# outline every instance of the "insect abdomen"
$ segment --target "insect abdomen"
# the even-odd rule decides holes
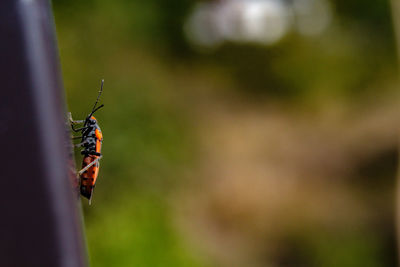
[[[82,195],[89,199],[90,199],[95,185],[96,181],[98,175],[99,167],[98,163],[92,166],[83,173],[80,177],[80,190]],[[90,155],[84,157],[82,165],[82,168],[84,168],[89,164],[99,157]]]

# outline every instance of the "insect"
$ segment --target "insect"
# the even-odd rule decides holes
[[[97,107],[98,102],[103,90],[104,79],[102,80],[100,90],[98,94],[97,99],[89,115],[83,120],[73,120],[70,112],[69,117],[72,130],[75,132],[79,132],[83,135],[74,137],[72,139],[81,139],[80,143],[75,145],[75,147],[83,147],[81,153],[83,156],[82,169],[76,174],[79,178],[80,188],[80,193],[89,200],[89,204],[90,204],[93,192],[99,172],[99,162],[102,157],[101,149],[103,138],[101,130],[96,119],[93,115],[95,112],[104,106],[103,104]],[[77,129],[73,126],[77,124],[83,124],[82,127]]]

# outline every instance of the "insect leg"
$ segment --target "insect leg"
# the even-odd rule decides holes
[[[69,120],[71,124],[76,124],[83,123],[86,121],[84,120],[78,120],[74,121],[72,118],[72,115],[70,111],[69,113]]]
[[[87,127],[83,127],[76,129],[75,129],[73,124],[71,124],[71,127],[74,132],[78,132],[84,129],[90,128],[86,126]]]
[[[84,144],[88,142],[86,140],[78,144],[73,145],[76,147],[80,147],[84,145]]]
[[[73,124],[77,124],[86,122],[83,120],[76,120],[74,121],[69,121]]]
[[[100,157],[96,158],[96,159],[81,170],[78,172],[78,176],[82,175],[82,173],[83,173],[88,169],[98,162],[102,157],[101,155]]]

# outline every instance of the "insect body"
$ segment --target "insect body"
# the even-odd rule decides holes
[[[96,108],[97,104],[103,88],[104,80],[102,80],[101,87],[96,101],[91,113],[87,116],[85,120],[74,121],[70,113],[70,119],[71,127],[74,132],[81,132],[82,136],[74,137],[74,139],[81,139],[81,143],[74,145],[77,147],[84,147],[80,154],[84,155],[82,165],[82,169],[78,173],[80,181],[80,192],[84,197],[88,198],[90,203],[92,196],[93,190],[95,186],[98,175],[99,169],[99,160],[102,158],[101,149],[103,138],[101,130],[96,119],[93,115],[96,111],[104,106],[103,104]],[[77,124],[83,124],[82,128],[75,129],[74,125]]]

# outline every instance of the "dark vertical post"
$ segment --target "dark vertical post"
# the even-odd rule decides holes
[[[80,209],[76,188],[71,185],[70,168],[70,141],[67,133],[63,95],[53,20],[49,2],[45,0],[0,0],[0,7],[0,167],[0,266],[87,266],[85,245],[83,240]]]

